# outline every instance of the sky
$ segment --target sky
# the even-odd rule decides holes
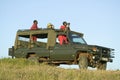
[[[54,24],[55,28],[59,29],[62,24],[63,21],[66,21],[71,23],[70,28],[75,31],[79,32],[84,33],[84,38],[88,44],[97,45],[103,46],[115,49],[115,58],[113,59],[113,63],[108,63],[107,69],[112,70],[120,69],[120,46],[119,48],[120,42],[120,0],[0,0],[0,23],[1,27],[0,32],[1,39],[0,44],[1,44],[0,49],[0,58],[10,57],[8,55],[8,48],[9,48],[14,45],[15,38],[16,34],[16,31],[19,29],[29,29],[31,26],[34,19],[38,20],[38,27],[41,28],[46,28],[47,23],[51,23]]]

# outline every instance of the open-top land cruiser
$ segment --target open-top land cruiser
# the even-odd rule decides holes
[[[13,57],[11,58],[22,58],[31,59],[35,59],[40,62],[46,62],[49,64],[53,64],[57,65],[64,64],[78,64],[81,70],[82,69],[86,69],[89,67],[91,67],[96,68],[101,70],[105,70],[107,65],[107,62],[112,62],[113,60],[112,61],[113,56],[112,55],[113,49],[100,46],[94,45],[88,45],[84,39],[83,36],[83,34],[81,33],[69,30],[65,32],[58,29],[42,29],[32,30],[27,29],[23,30],[18,30],[17,32],[14,46],[11,47],[13,48],[9,48],[9,55]],[[58,36],[60,35],[64,35],[67,37],[68,43],[60,45],[59,43]],[[37,37],[37,41],[33,41],[32,38],[32,36],[36,36]]]

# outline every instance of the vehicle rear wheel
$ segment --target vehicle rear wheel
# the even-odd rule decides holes
[[[87,69],[88,67],[88,61],[86,56],[80,56],[79,59],[79,68],[82,69]]]
[[[103,61],[99,62],[99,64],[97,66],[97,70],[106,70],[107,64],[107,62],[104,62]]]
[[[28,58],[27,59],[32,62],[38,62],[38,60],[35,54],[30,54]]]

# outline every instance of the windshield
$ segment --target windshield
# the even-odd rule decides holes
[[[82,44],[86,44],[85,40],[78,34],[72,33],[70,35],[70,40],[74,43]]]

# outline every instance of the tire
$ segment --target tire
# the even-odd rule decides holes
[[[34,62],[38,63],[38,59],[37,59],[36,55],[29,55],[29,57],[27,58],[30,62]]]
[[[88,67],[88,61],[86,56],[80,56],[79,59],[79,68],[82,69],[87,69]]]
[[[107,64],[107,62],[99,62],[97,66],[97,70],[106,70]]]

